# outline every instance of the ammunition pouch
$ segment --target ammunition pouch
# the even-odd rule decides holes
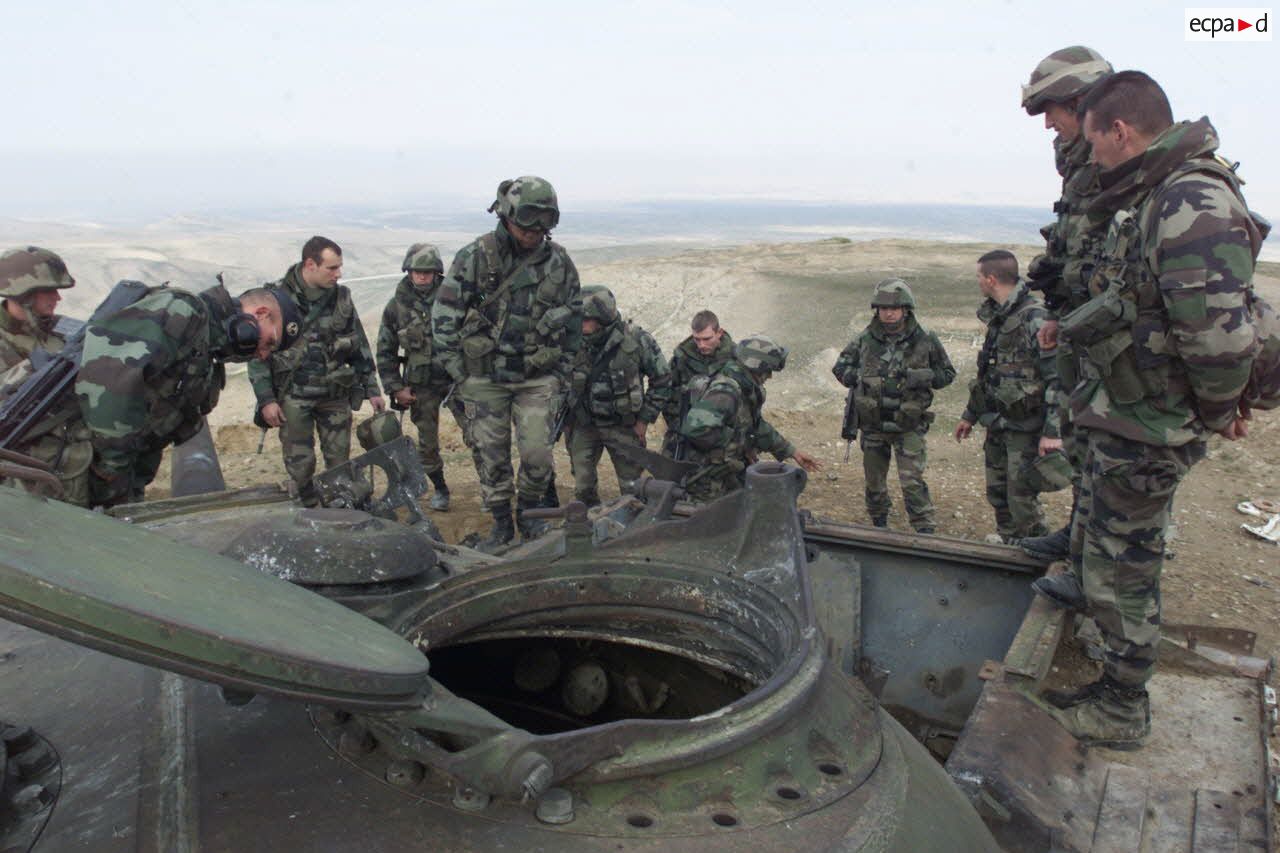
[[[1060,340],[1055,353],[1056,364],[1060,385],[1064,393],[1069,393],[1079,382],[1078,360],[1076,354],[1076,350],[1070,345]]]
[[[1023,422],[1039,418],[1043,413],[1045,386],[1040,380],[1011,377],[1001,377],[995,388],[994,399],[995,407],[999,414],[1012,424]]]
[[[534,329],[538,335],[547,340],[558,340],[566,330],[568,322],[573,315],[572,311],[568,306],[560,305],[545,311],[538,319]]]
[[[403,382],[411,387],[427,385],[431,381],[433,360],[430,350],[424,351],[414,349],[405,359],[403,375]]]
[[[1059,335],[1081,352],[1081,366],[1087,377],[1101,381],[1112,401],[1124,405],[1133,404],[1147,397],[1163,394],[1168,388],[1167,356],[1153,354],[1140,365],[1135,342],[1135,322],[1139,319],[1136,304],[1126,296],[1122,288],[1113,284],[1109,288],[1066,316],[1060,324]]]
[[[495,364],[494,359],[495,342],[489,337],[482,335],[474,335],[463,339],[461,344],[464,372],[468,376],[488,377],[493,373]]]
[[[921,426],[927,426],[932,423],[933,415],[927,411],[926,405],[923,401],[907,399],[902,399],[892,420],[893,425],[903,432],[913,431]]]
[[[931,387],[934,376],[932,369],[926,368],[910,368],[906,370],[906,387],[913,389],[927,389]]]

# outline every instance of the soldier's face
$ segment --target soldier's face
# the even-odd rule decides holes
[[[898,326],[903,321],[905,309],[900,306],[889,307],[881,306],[876,308],[877,315],[882,325],[892,328]]]
[[[58,289],[42,289],[33,292],[30,298],[29,307],[34,315],[41,318],[48,318],[54,315],[56,307],[61,299]]]
[[[427,287],[433,284],[437,274],[433,271],[424,272],[415,270],[410,272],[410,277],[412,284],[418,287]]]
[[[282,319],[279,311],[271,309],[265,306],[258,306],[253,313],[259,327],[259,341],[254,357],[261,361],[266,361],[277,348],[282,338]]]
[[[984,275],[981,270],[981,266],[979,264],[976,275],[980,291],[983,297],[992,298],[994,295],[994,288],[996,280],[994,275]]]
[[[1079,121],[1075,110],[1058,103],[1048,103],[1044,112],[1044,122],[1046,129],[1052,129],[1062,138],[1066,141],[1074,140],[1079,136],[1080,130]]]
[[[1109,128],[1100,128],[1096,126],[1093,111],[1086,114],[1083,128],[1085,137],[1092,148],[1092,160],[1104,169],[1109,169],[1124,162],[1129,156],[1125,151],[1122,136],[1116,124]]]
[[[713,329],[709,327],[699,331],[695,330],[691,333],[699,353],[703,355],[709,355],[715,352],[719,345],[724,334],[723,329],[717,328]]]
[[[584,318],[582,322],[582,331],[584,335],[590,335],[598,332],[601,328],[600,322],[594,318]]]
[[[342,256],[327,248],[321,252],[321,261],[317,264],[312,258],[304,261],[302,271],[302,276],[305,282],[313,287],[328,288],[335,287],[341,276],[343,261]]]
[[[517,244],[524,250],[531,250],[543,242],[546,232],[539,229],[526,229],[507,219],[506,225],[509,232]]]

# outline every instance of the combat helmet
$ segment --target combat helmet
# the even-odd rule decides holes
[[[1022,105],[1030,116],[1043,113],[1048,103],[1063,103],[1086,93],[1093,85],[1113,72],[1113,66],[1093,49],[1083,46],[1071,46],[1054,52],[1041,61],[1032,72],[1029,83],[1022,86]]]
[[[912,292],[906,282],[900,279],[894,278],[881,281],[875,287],[871,304],[872,308],[885,307],[900,307],[913,310],[916,306]]]
[[[1055,450],[1038,457],[1025,465],[1020,471],[1023,482],[1037,493],[1057,491],[1071,484],[1071,465],[1065,454],[1059,450]]]
[[[366,451],[370,451],[382,445],[399,438],[402,434],[397,417],[390,412],[385,410],[375,414],[370,418],[360,423],[356,430],[357,439]]]
[[[789,350],[763,335],[752,335],[739,340],[734,348],[735,358],[750,371],[754,373],[775,372],[784,369]]]
[[[549,181],[536,176],[522,176],[515,179],[504,180],[499,185],[494,203],[488,208],[489,212],[497,212],[500,217],[511,221],[523,228],[551,231],[559,222],[558,200],[554,189]]]
[[[71,288],[76,284],[62,259],[52,251],[34,246],[9,249],[0,256],[0,297],[19,298],[37,290]]]
[[[435,272],[443,275],[443,264],[438,250],[429,243],[416,243],[409,247],[402,265],[402,272]]]
[[[582,288],[581,293],[583,319],[594,319],[606,326],[614,322],[618,316],[615,297],[607,287],[600,285],[591,285]]]

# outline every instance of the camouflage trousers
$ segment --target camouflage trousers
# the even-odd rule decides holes
[[[346,462],[350,454],[352,413],[349,398],[331,399],[306,399],[286,397],[281,404],[286,421],[281,428],[280,435],[285,468],[305,500],[312,490],[310,482],[316,471],[314,437],[318,432],[321,451],[327,469]]]
[[[425,473],[429,475],[443,471],[443,462],[439,448],[439,429],[441,405],[451,386],[441,385],[411,386],[415,398],[409,409],[410,418],[418,432],[418,452]],[[450,397],[447,405],[459,427],[466,433],[464,408],[460,396],[456,393]]]
[[[867,512],[873,520],[887,517],[892,505],[887,485],[887,479],[892,457],[896,455],[899,480],[910,524],[916,529],[934,526],[934,510],[924,476],[927,460],[927,447],[924,433],[920,431],[901,433],[868,433],[863,431],[860,438],[865,478],[865,500]]]
[[[1106,647],[1104,669],[1112,678],[1126,685],[1143,685],[1150,677],[1156,665],[1161,610],[1160,579],[1165,547],[1165,529],[1176,488],[1189,469],[1205,455],[1205,443],[1197,440],[1180,447],[1162,447],[1143,444],[1098,430],[1081,431],[1088,446],[1080,496],[1073,519],[1071,543],[1072,568],[1079,574],[1088,604],[1088,613],[1098,624]]]
[[[1062,387],[1061,399],[1062,403],[1059,408],[1059,434],[1063,442],[1063,450],[1071,465],[1071,485],[1074,505],[1078,501],[1082,474],[1084,469],[1086,450],[1085,443],[1076,433],[1070,407],[1067,403],[1078,376],[1082,374],[1081,359],[1073,348],[1060,340],[1056,350],[1056,363]]]
[[[1027,485],[1021,472],[1038,457],[1039,434],[1012,430],[988,430],[983,448],[985,465],[986,497],[995,512],[997,532],[1007,540],[1043,536],[1048,534],[1038,493]]]
[[[598,488],[598,465],[607,443],[627,444],[644,447],[631,426],[602,426],[573,424],[566,434],[566,444],[569,452],[573,476],[575,481],[575,499],[592,506],[600,503]],[[621,489],[624,482],[638,479],[644,473],[641,466],[628,460],[610,449],[609,455]]]
[[[559,379],[549,375],[514,383],[498,382],[482,377],[470,376],[454,391],[461,399],[467,424],[466,441],[479,461],[479,475],[483,507],[490,512],[509,506],[515,495],[531,505],[543,498],[552,470],[551,430],[559,393]],[[519,482],[514,482],[511,448],[513,422],[515,427],[515,439],[520,458]]]
[[[90,431],[78,416],[73,416],[21,447],[18,451],[48,465],[59,479],[62,489],[60,494],[50,486],[29,481],[24,482],[25,488],[33,494],[54,498],[82,507],[91,507],[90,488],[91,472],[90,468],[93,456]]]

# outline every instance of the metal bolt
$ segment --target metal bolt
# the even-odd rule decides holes
[[[349,728],[342,733],[339,739],[338,746],[339,753],[347,757],[355,757],[369,753],[375,748],[376,742],[368,730],[357,725]]]
[[[10,726],[3,731],[2,737],[6,753],[11,756],[26,750],[36,743],[37,738],[33,730],[28,726]]]
[[[399,787],[411,787],[421,782],[425,776],[425,768],[421,763],[411,760],[397,760],[388,765],[385,775],[388,782]]]
[[[21,779],[28,780],[39,775],[57,764],[56,755],[42,743],[38,744],[14,757],[14,761],[17,767]]]
[[[491,799],[490,795],[465,786],[460,786],[455,788],[452,802],[455,807],[464,811],[473,812],[483,811],[488,805]]]
[[[948,598],[944,596],[939,597],[938,601],[941,606],[948,606],[949,602]]]
[[[562,788],[554,787],[547,790],[538,803],[535,813],[536,818],[543,823],[557,825],[566,824],[574,820],[573,795],[567,790]]]
[[[28,816],[36,814],[51,805],[54,799],[53,795],[42,785],[34,784],[21,789],[13,796],[12,805],[20,814]]]

